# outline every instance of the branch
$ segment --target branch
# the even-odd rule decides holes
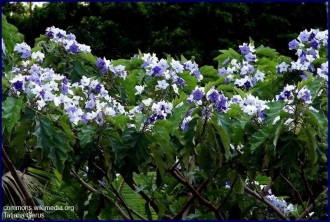
[[[296,194],[299,200],[300,204],[303,208],[303,210],[305,210],[305,206],[304,205],[301,197],[300,194],[290,181],[286,178],[280,173],[280,176],[289,184]]]
[[[182,208],[173,219],[176,220],[181,219],[183,214],[193,202],[194,201],[196,197],[194,196],[195,195],[191,196]],[[200,193],[201,193],[201,191],[205,188],[209,181],[209,178],[207,178],[207,179],[203,181],[201,185],[198,187],[197,192]]]
[[[158,214],[159,208],[158,210],[158,206],[154,203],[153,199],[152,199],[142,190],[137,193],[140,194],[142,198],[146,200],[147,203],[150,203],[150,206],[154,209],[157,214]],[[125,178],[121,175],[125,181],[128,186],[133,190],[136,190],[134,185],[126,182]],[[170,219],[172,219],[172,217],[168,215],[167,215],[162,216],[166,219],[172,220]]]
[[[18,186],[25,198],[26,202],[29,206],[32,206],[32,211],[33,213],[37,213],[38,211],[32,197],[31,193],[22,181],[17,172],[12,162],[8,156],[2,144],[2,155],[3,153],[2,159],[6,167],[11,173],[15,180]]]
[[[195,165],[195,158],[193,155],[189,164],[188,171],[189,173],[192,173]],[[190,204],[185,208],[187,209],[183,212],[182,217],[182,219],[186,219],[186,218],[188,215],[190,210],[191,204]],[[189,184],[192,184],[193,180],[193,175],[191,174],[189,176],[189,181],[188,179]],[[193,196],[191,192],[188,192],[187,196],[190,198]]]
[[[312,211],[314,207],[314,205],[312,204],[307,208],[306,209],[301,215],[300,215],[295,219],[297,220],[301,220],[306,217],[306,215]],[[328,190],[328,188],[326,188],[319,196],[326,194],[327,194]]]
[[[284,214],[276,207],[270,202],[265,198],[259,194],[255,191],[250,189],[251,188],[246,187],[245,186],[244,191],[247,193],[253,196],[257,199],[269,206],[278,216],[279,217],[284,220],[288,220]]]
[[[314,195],[305,176],[304,169],[305,164],[301,164],[301,169],[300,174],[303,181],[304,185],[308,192],[312,202],[312,205],[314,205],[314,208],[316,204],[315,201]]]
[[[232,192],[237,179],[237,174],[236,174],[232,185],[230,186],[230,190],[229,191],[223,200],[220,204],[218,208],[218,209],[222,209],[221,208],[224,203],[226,203],[227,200],[229,196]]]
[[[197,198],[200,202],[200,203],[204,205],[208,208],[213,211],[217,219],[225,220],[224,219],[224,218],[214,205],[209,201],[202,197],[198,191],[187,181],[180,176],[175,170],[171,170],[173,171],[168,171],[172,174],[171,175],[192,192],[196,199]]]
[[[99,193],[101,195],[111,203],[113,204],[118,211],[122,218],[126,220],[130,220],[130,217],[126,215],[126,214],[120,207],[116,201],[114,201],[110,198],[101,192],[99,192],[95,189],[89,185],[84,181],[73,171],[71,171],[71,175],[84,187],[88,190],[93,193]]]

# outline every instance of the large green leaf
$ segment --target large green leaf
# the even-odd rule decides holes
[[[95,127],[91,125],[85,125],[80,128],[80,132],[78,134],[78,139],[79,137],[81,147],[83,148],[88,144],[92,142],[97,131]]]
[[[267,140],[273,136],[276,129],[277,128],[271,125],[269,126],[267,126],[259,130],[254,134],[252,136],[250,142],[250,149],[253,154],[257,149],[258,148]]]
[[[228,160],[230,156],[230,138],[228,133],[222,123],[220,119],[215,115],[212,118],[212,123],[215,128],[220,136],[225,152],[225,158]]]
[[[68,144],[68,139],[65,133],[57,129],[53,126],[51,121],[47,117],[41,116],[36,119],[36,124],[34,132],[32,134],[36,136],[37,140],[36,148],[42,149],[43,158],[49,158],[52,162],[55,168],[60,172],[62,172],[64,168],[64,163],[68,157],[68,152],[72,149]]]
[[[7,97],[7,98],[2,104],[2,108],[3,112],[2,117],[4,121],[3,123],[9,133],[11,132],[13,128],[16,123],[20,118],[20,113],[21,111],[25,106],[22,98]]]

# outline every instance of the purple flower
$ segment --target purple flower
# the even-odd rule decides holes
[[[299,42],[298,41],[294,39],[295,40],[293,40],[288,43],[289,49],[290,50],[296,49],[299,45]]]
[[[17,81],[13,84],[16,90],[22,90],[23,82],[24,81],[18,81],[20,80]]]
[[[70,33],[70,34],[67,35],[68,40],[75,40],[76,38],[76,36],[75,35]]]
[[[244,84],[244,86],[247,88],[245,89],[249,89],[251,86],[251,85],[250,81],[246,81]]]
[[[195,100],[201,100],[203,96],[203,92],[201,90],[197,89],[192,92],[193,98]]]
[[[256,55],[255,55],[251,53],[248,54],[244,56],[247,61],[250,62],[255,62],[256,58]]]
[[[239,47],[239,48],[241,52],[241,54],[246,55],[250,52],[249,45],[248,47],[245,43],[244,45]]]
[[[227,72],[226,68],[222,67],[224,68],[219,69],[218,71],[218,75],[221,76],[227,74]]]
[[[306,31],[302,32],[301,32],[299,36],[298,35],[298,39],[302,42],[304,42],[308,41],[308,40],[310,36]]]
[[[178,77],[176,80],[176,83],[180,86],[185,86],[186,84],[186,83],[182,78]]]
[[[49,38],[53,38],[54,33],[52,31],[48,31],[47,33],[46,31],[46,36]]]
[[[85,108],[90,110],[91,109],[95,106],[95,101],[93,100],[88,100],[90,101],[86,102]]]
[[[62,80],[62,83],[66,85],[68,82],[68,80],[65,76]]]
[[[219,93],[218,92],[214,90],[209,96],[210,97],[208,97],[211,102],[217,102],[219,98]]]
[[[318,49],[319,43],[315,40],[310,43],[310,44],[313,49]]]
[[[104,60],[100,58],[99,57],[95,63],[96,67],[101,69],[102,68],[106,65]]]
[[[155,76],[159,76],[163,73],[161,72],[162,70],[160,67],[156,66],[155,66],[152,70],[155,75]]]
[[[78,53],[80,51],[78,46],[74,43],[70,46],[70,51],[73,53]]]
[[[44,99],[45,93],[45,91],[43,89],[40,93],[40,94],[42,98],[43,99]]]
[[[310,92],[306,90],[305,92],[304,90],[304,94],[303,97],[302,97],[304,101],[310,101],[311,100],[311,96]]]
[[[94,89],[95,91],[99,93],[101,91],[102,87],[100,84],[97,84],[95,88]]]
[[[68,93],[69,87],[67,85],[63,84],[61,86],[61,90],[64,95]]]
[[[59,32],[55,35],[59,38],[62,38],[64,35]]]

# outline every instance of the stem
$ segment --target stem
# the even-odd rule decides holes
[[[183,178],[174,170],[170,171],[169,171],[173,177],[191,191],[196,198],[200,201],[200,203],[204,205],[208,208],[213,211],[217,219],[225,220],[224,219],[224,218],[214,205],[209,201],[202,197],[198,191],[187,181]]]
[[[126,214],[120,207],[116,201],[114,201],[107,196],[101,192],[98,191],[89,185],[84,181],[73,171],[71,171],[71,175],[84,187],[88,190],[93,193],[99,193],[101,195],[111,203],[113,204],[118,211],[122,218],[126,220],[130,220],[130,217],[126,215]]]
[[[304,205],[300,194],[290,181],[286,178],[280,173],[280,176],[289,184],[296,194],[300,203],[300,204],[303,208],[303,210],[305,210],[305,206]]]
[[[314,209],[314,205],[312,204],[307,208],[306,208],[304,212],[295,219],[297,220],[301,220],[306,217],[306,215]],[[326,188],[319,196],[326,194],[327,194],[328,190],[328,188]]]
[[[237,179],[237,174],[236,174],[232,185],[230,186],[230,190],[229,191],[223,200],[220,204],[218,208],[219,210],[221,208],[223,204],[225,204],[229,196],[232,192]]]
[[[123,206],[126,210],[128,214],[131,219],[131,220],[135,220],[134,219],[131,213],[131,210],[127,204],[124,200],[120,195],[113,185],[112,184],[110,185],[115,195],[120,201]],[[102,186],[104,186],[103,184]]]
[[[140,194],[143,199],[148,203],[150,203],[150,206],[154,209],[157,214],[158,214],[159,208],[158,210],[158,206],[154,203],[153,199],[152,199],[142,190],[137,193]],[[123,175],[121,175],[125,181],[128,186],[133,190],[135,190],[135,185],[133,184],[127,183],[127,181]],[[168,215],[164,215],[163,217],[168,220],[171,220],[172,218],[172,217]]]
[[[188,209],[195,199],[196,197],[192,195],[188,200],[183,207],[177,214],[173,219],[176,220],[181,219],[183,214],[184,214],[184,212]],[[203,181],[201,185],[198,187],[197,192],[200,193],[201,193],[201,192],[205,187],[208,183],[209,182],[209,178],[207,178],[207,179]]]
[[[314,195],[305,176],[304,169],[305,164],[301,164],[301,169],[300,174],[303,181],[304,185],[307,190],[309,194],[309,196],[311,200],[313,206],[315,207],[316,205]]]
[[[188,173],[190,173],[188,182],[191,186],[193,181],[193,176],[191,174],[193,171],[195,164],[195,158],[193,155],[189,164],[188,171]],[[189,205],[183,213],[182,215],[182,219],[186,219],[187,215],[188,216],[190,209],[191,205]],[[187,192],[189,193],[187,194],[188,198],[191,198],[193,196],[191,192]]]
[[[8,156],[2,144],[2,159],[4,163],[6,168],[10,171],[15,180],[15,181],[25,198],[26,202],[29,205],[27,206],[32,206],[32,211],[33,213],[37,213],[38,211],[32,197],[32,195],[26,186],[22,181],[17,172],[12,162]]]

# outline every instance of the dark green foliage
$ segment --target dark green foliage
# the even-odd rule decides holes
[[[199,64],[211,64],[213,58],[218,55],[218,50],[233,47],[249,41],[249,37],[260,44],[275,48],[281,53],[291,53],[287,48],[288,39],[293,39],[301,31],[311,27],[323,29],[327,28],[326,19],[326,7],[324,3],[276,3],[272,4],[260,3],[168,3],[161,2],[153,3],[124,3],[112,2],[108,3],[94,2],[83,4],[73,3],[49,3],[45,7],[32,10],[23,7],[22,3],[4,3],[2,9],[9,22],[13,24],[24,34],[29,45],[33,45],[35,38],[41,33],[45,33],[46,27],[54,26],[74,33],[79,41],[91,46],[94,55],[105,57],[109,59],[129,58],[136,54],[138,48],[143,52],[155,52],[158,56],[162,56],[166,53],[178,57],[182,54],[188,59],[194,57]]]

